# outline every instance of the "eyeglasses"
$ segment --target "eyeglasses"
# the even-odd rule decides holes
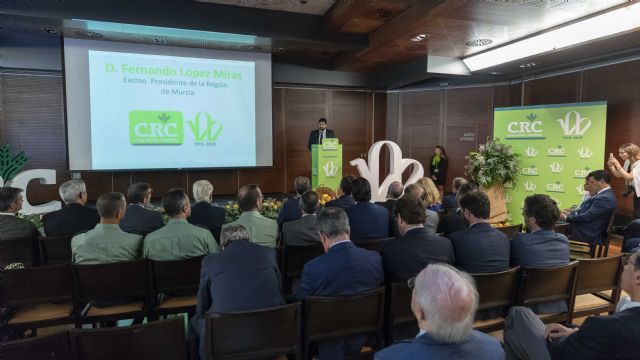
[[[416,277],[412,277],[407,280],[407,285],[412,291],[415,287],[415,285]]]

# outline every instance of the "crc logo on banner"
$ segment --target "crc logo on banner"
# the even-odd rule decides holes
[[[578,169],[574,171],[573,176],[575,178],[586,178],[586,177],[589,173],[592,170],[588,167],[583,168],[585,169]]]
[[[583,185],[579,185],[575,188],[576,190],[578,195],[583,195],[585,192],[584,187]]]
[[[533,192],[536,190],[536,186],[533,182],[529,180],[529,181],[524,182],[523,186],[527,192]]]
[[[334,162],[330,161],[324,164],[323,168],[326,177],[333,177],[337,174],[338,170],[338,168],[335,164]]]
[[[564,186],[560,181],[556,181],[558,182],[547,184],[546,187],[546,191],[549,192],[553,192],[564,193]]]
[[[564,118],[559,119],[555,120],[560,124],[564,134],[564,138],[568,138],[581,139],[582,137],[591,126],[591,119],[584,117],[577,111],[570,111],[566,113]]]
[[[530,139],[545,139],[542,128],[543,122],[540,120],[535,120],[539,117],[531,112],[530,114],[526,116],[526,121],[516,121],[508,123],[507,128],[508,135],[505,139],[519,139],[523,138]]]
[[[579,155],[581,159],[590,159],[594,152],[592,150],[585,146],[586,147],[582,147],[578,150],[577,150]]]
[[[533,158],[537,156],[538,152],[534,147],[530,146],[525,149],[526,156],[530,158]]]
[[[512,195],[508,194],[505,194],[505,201],[507,204],[511,203],[513,199]]]
[[[547,156],[552,157],[566,157],[566,152],[565,148],[561,145],[557,145],[556,147],[552,147],[547,149]]]
[[[556,198],[555,197],[551,197],[551,199],[555,201],[558,208],[562,209],[562,202]]]
[[[539,172],[538,168],[534,165],[530,165],[529,167],[522,168],[521,170],[521,174],[525,176],[539,176]]]
[[[552,173],[557,174],[561,173],[564,168],[564,166],[557,162],[554,162],[549,165],[550,168]]]

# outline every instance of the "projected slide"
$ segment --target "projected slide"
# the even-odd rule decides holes
[[[91,169],[140,169],[256,166],[256,78],[255,63],[251,61],[223,60],[89,50],[88,54],[90,106]]]

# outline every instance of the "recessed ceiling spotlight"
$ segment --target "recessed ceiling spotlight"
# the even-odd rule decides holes
[[[482,38],[484,39],[476,39],[468,41],[464,44],[469,47],[479,47],[488,45],[494,42],[490,39]]]
[[[411,41],[418,42],[422,41],[429,37],[429,35],[425,34],[418,34],[418,35],[412,38],[411,37]]]
[[[60,35],[60,34],[57,30],[50,28],[44,27],[46,28],[43,28],[44,31],[51,35]]]
[[[536,63],[535,62],[531,62],[531,63],[522,64],[518,67],[523,68],[530,68],[536,66]]]
[[[79,31],[76,31],[76,34],[79,35],[83,37],[94,38],[94,39],[103,37],[103,35],[97,32],[92,31],[88,30],[83,30]]]

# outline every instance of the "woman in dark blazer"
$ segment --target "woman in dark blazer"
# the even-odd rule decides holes
[[[435,152],[433,156],[431,157],[429,165],[429,174],[431,179],[433,180],[442,196],[447,176],[448,160],[445,150],[443,146],[436,146],[434,150]]]

